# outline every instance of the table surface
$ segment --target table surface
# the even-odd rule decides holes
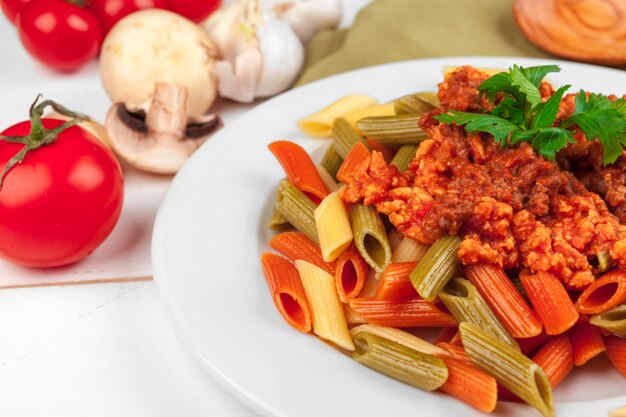
[[[229,394],[195,362],[176,337],[163,311],[154,281],[145,281],[5,289],[0,292],[0,416],[88,417],[97,416],[144,416],[157,417],[218,416],[240,417],[257,415]],[[46,271],[52,282],[73,282],[76,278],[106,279],[113,270],[117,276],[140,278],[151,275],[149,244],[154,214],[169,185],[169,178],[145,175],[130,169],[127,174],[127,204],[132,207],[128,222],[133,222],[135,235],[133,244],[121,250],[120,244],[129,240],[124,231],[128,226],[118,228],[103,247],[86,263],[59,271]],[[22,48],[11,25],[2,17],[0,21],[0,46],[4,62],[0,69],[0,92],[7,93],[21,86],[54,84],[70,88],[77,79],[99,83],[97,63],[76,74],[61,76],[50,72],[32,61]],[[372,0],[345,0],[342,27],[349,26],[358,10]],[[33,273],[0,263],[0,275],[18,277],[27,285]],[[236,119],[247,107],[226,106],[222,112],[227,123]],[[12,110],[0,116],[0,127],[4,128],[22,114]]]

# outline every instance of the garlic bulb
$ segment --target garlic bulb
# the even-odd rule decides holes
[[[288,22],[292,29],[298,36],[303,44],[308,44],[311,39],[319,32],[325,29],[331,29],[337,27],[341,19],[342,13],[342,8],[339,0],[267,0],[266,7],[270,7],[279,19]]]
[[[260,12],[259,0],[242,0],[237,3],[212,15],[202,26],[219,49],[222,59],[216,63],[215,73],[219,80],[218,89],[220,95],[241,102],[250,102],[259,97],[268,97],[284,91],[293,83],[304,61],[304,49],[299,39],[288,24],[277,19],[274,15]]]

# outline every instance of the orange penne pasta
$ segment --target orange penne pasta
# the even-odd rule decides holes
[[[616,336],[608,336],[605,338],[606,352],[609,359],[618,371],[626,376],[626,339],[621,338]]]
[[[614,270],[607,273],[589,285],[580,295],[575,305],[578,311],[585,314],[594,314],[601,313],[626,301],[626,271]]]
[[[403,262],[401,263],[397,263],[389,264],[379,279],[379,283],[376,295],[376,299],[381,300],[394,300],[406,298],[413,298],[419,295],[418,294],[409,278],[410,273],[415,267],[418,262]]]
[[[416,298],[398,301],[380,300],[373,298],[358,298],[350,301],[350,306],[361,316],[370,323],[390,327],[424,327],[455,326],[458,324],[452,316],[440,310],[436,305],[421,298]]]
[[[553,389],[574,369],[574,353],[572,345],[567,335],[559,335],[548,342],[538,351],[532,359],[536,363],[541,366],[549,380],[550,384]]]
[[[354,244],[351,244],[339,257],[336,261],[335,272],[335,284],[340,300],[345,303],[350,301],[357,297],[363,288],[367,278],[370,267],[361,256]]]
[[[354,175],[362,166],[370,161],[370,152],[366,146],[361,142],[356,142],[352,147],[340,167],[335,177],[341,182],[345,184],[349,183]]]
[[[458,334],[458,328],[454,327],[445,327],[440,330],[435,339],[434,343],[436,344],[441,342],[450,343],[450,342],[454,336]]]
[[[296,267],[288,260],[278,255],[270,253],[264,253],[261,257],[261,262],[266,280],[268,284],[274,303],[282,316],[291,326],[300,331],[305,333],[311,331],[311,314],[303,288]]]
[[[290,231],[274,235],[269,242],[269,246],[275,250],[281,253],[292,261],[299,260],[303,260],[313,264],[333,275],[335,274],[335,262],[324,262],[321,252],[320,247],[301,232]]]
[[[388,146],[381,144],[377,141],[368,137],[366,140],[367,145],[373,150],[377,151],[381,153],[385,162],[390,163],[393,158],[395,154],[395,150]]]
[[[554,337],[547,334],[543,330],[539,335],[529,338],[522,338],[516,339],[520,347],[522,353],[523,353],[527,356],[529,356],[539,348],[545,344]]]
[[[440,342],[435,345],[441,348],[448,352],[451,357],[465,362],[469,364],[472,363],[469,357],[462,346],[453,345],[449,343],[445,342]]]
[[[297,188],[310,198],[317,204],[330,193],[324,183],[315,165],[308,154],[303,148],[296,144],[288,141],[276,141],[268,145],[268,147],[278,160],[283,168],[289,180]]]
[[[530,307],[514,286],[501,267],[497,265],[477,265],[464,268],[466,276],[477,289],[502,324],[511,334],[515,338],[526,338],[538,335],[542,329],[542,324]]]
[[[578,321],[574,327],[568,332],[569,337],[573,347],[574,355],[574,363],[576,366],[580,366],[584,364],[589,360],[606,350],[604,340],[600,331],[597,327],[591,325],[585,317]]]
[[[554,275],[544,272],[539,272],[535,274],[531,274],[524,271],[520,273],[520,279],[532,305],[543,324],[545,330],[548,335],[556,335],[564,333],[576,323],[579,315],[563,285]]]
[[[440,390],[486,413],[493,411],[496,405],[498,393],[496,379],[465,361],[443,355],[436,355],[445,362],[448,369],[448,378]]]

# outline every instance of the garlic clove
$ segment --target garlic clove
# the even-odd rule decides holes
[[[263,64],[263,58],[257,42],[253,42],[248,45],[245,50],[238,55],[234,60],[234,64],[227,60],[219,61],[216,66],[215,73],[218,78],[218,89],[220,96],[244,103],[252,102],[255,98],[260,74]]]
[[[339,25],[342,15],[342,8],[340,0],[294,0],[290,1],[278,0],[268,2],[272,5],[272,10],[278,18],[288,23],[304,45],[308,44],[315,35],[322,30],[335,28]]]

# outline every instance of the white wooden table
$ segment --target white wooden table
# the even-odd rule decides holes
[[[33,416],[40,417],[124,417],[257,416],[227,392],[200,367],[177,339],[163,312],[155,285],[151,280],[123,283],[8,289],[0,291],[0,416],[13,417]],[[126,226],[110,237],[100,256],[85,264],[60,271],[46,272],[56,279],[84,274],[100,274],[104,277],[113,270],[136,277],[151,276],[149,245],[153,218],[157,207],[167,188],[169,180],[132,172],[127,174],[127,192],[150,196],[142,202],[127,195],[134,211]],[[74,80],[90,80],[99,83],[96,64],[76,75],[60,76],[52,74],[33,62],[22,49],[14,30],[4,18],[0,18],[0,50],[3,63],[0,67],[0,103],[19,88],[47,82],[65,85],[71,90]],[[358,10],[372,0],[344,0],[345,12],[342,26],[348,26]],[[1,129],[24,117],[24,109],[13,109],[0,115]],[[118,243],[129,239],[124,232],[132,224],[136,241],[128,250],[119,250]],[[0,274],[17,274],[28,280],[28,274],[0,262]],[[242,108],[228,108],[224,112],[227,123],[237,118]]]

